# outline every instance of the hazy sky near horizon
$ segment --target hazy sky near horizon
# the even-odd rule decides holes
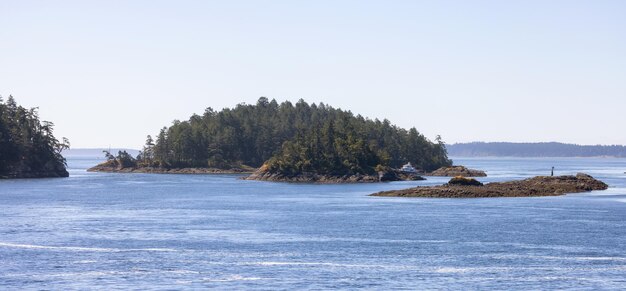
[[[387,119],[403,128],[414,127],[431,139],[440,133],[446,142],[487,141],[556,141],[586,144],[626,144],[626,1],[60,1],[0,0],[0,96],[13,95],[21,105],[40,108],[41,117],[56,124],[55,135],[68,137],[74,148],[93,147],[141,147],[147,134],[155,134],[174,119],[184,120],[208,107],[219,109],[242,103],[255,103],[260,96],[295,102],[302,97],[308,102],[322,102],[372,118]]]

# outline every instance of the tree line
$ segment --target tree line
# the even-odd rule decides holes
[[[185,121],[174,121],[171,126],[162,128],[156,138],[148,136],[144,147],[134,162],[139,166],[146,166],[170,168],[197,167],[208,167],[226,169],[243,166],[258,167],[264,164],[272,170],[290,173],[304,172],[308,171],[333,174],[368,173],[388,167],[399,167],[408,161],[420,169],[431,170],[451,164],[444,144],[439,137],[433,143],[413,128],[406,130],[393,125],[387,120],[373,120],[323,104],[309,104],[301,99],[296,104],[286,101],[281,103],[261,97],[256,104],[240,104],[233,108],[226,108],[218,112],[208,107],[202,115],[194,115]],[[122,152],[117,156],[128,162],[129,156]]]
[[[9,96],[5,102],[0,95],[0,177],[22,177],[55,176],[67,176],[65,160],[61,154],[63,150],[69,148],[69,142],[65,137],[60,141],[54,137],[53,132],[54,123],[47,121],[40,121],[37,108],[25,108],[17,104],[13,96]]]
[[[460,143],[447,146],[451,155],[456,156],[499,156],[522,157],[596,157],[600,156],[615,157],[626,157],[626,146],[618,145],[586,145],[568,144],[555,142],[533,143],[488,142],[474,142],[470,143]]]

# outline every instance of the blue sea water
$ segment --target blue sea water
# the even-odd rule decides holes
[[[61,290],[84,289],[263,289],[267,290],[296,289],[506,289],[626,289],[626,159],[592,158],[526,159],[502,158],[455,159],[456,163],[488,171],[489,176],[481,181],[500,181],[548,174],[553,165],[557,174],[588,173],[608,183],[610,190],[554,197],[524,198],[440,199],[371,197],[366,195],[378,191],[444,183],[448,179],[431,177],[426,181],[339,185],[292,184],[240,180],[238,175],[179,175],[86,173],[85,169],[99,161],[83,157],[69,159],[71,177],[63,179],[35,179],[0,181],[0,289],[42,289]]]

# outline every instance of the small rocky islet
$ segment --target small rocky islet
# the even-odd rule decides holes
[[[504,182],[493,182],[484,185],[475,179],[462,177],[454,177],[446,184],[437,186],[417,187],[401,190],[385,191],[372,194],[369,196],[401,197],[444,198],[475,198],[498,197],[524,197],[557,196],[572,193],[576,193],[587,192],[597,190],[605,190],[609,187],[607,184],[594,178],[587,174],[579,173],[575,175],[553,176],[539,176],[528,179]]]
[[[432,176],[455,177],[459,176],[466,177],[485,177],[488,175],[482,170],[471,169],[458,165],[454,165],[456,166],[442,167],[434,171],[427,174],[427,176]]]

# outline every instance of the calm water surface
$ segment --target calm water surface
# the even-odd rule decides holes
[[[501,181],[549,173],[551,166],[556,166],[556,174],[588,173],[608,183],[610,190],[557,197],[531,198],[441,199],[367,197],[371,192],[444,183],[446,178],[430,178],[426,181],[344,185],[287,184],[240,180],[238,175],[179,175],[87,173],[84,169],[97,163],[97,159],[69,158],[71,178],[0,181],[0,289],[217,289],[422,289],[626,289],[626,159],[455,159],[456,163],[486,170],[490,176],[481,181]]]

